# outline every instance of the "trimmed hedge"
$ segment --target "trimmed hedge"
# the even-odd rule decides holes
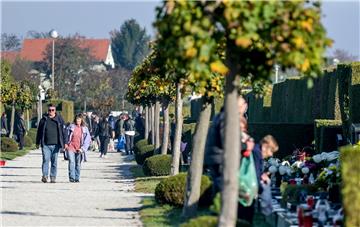
[[[269,134],[273,135],[277,141],[279,145],[279,151],[275,153],[276,157],[282,158],[292,153],[295,148],[302,148],[311,144],[313,140],[314,136],[314,128],[313,124],[303,124],[281,123],[249,123],[248,126],[249,134],[254,137],[255,141],[259,141],[265,136]]]
[[[342,134],[342,122],[339,120],[316,119],[314,123],[314,132],[315,146],[315,150],[318,152],[327,152],[335,150],[337,150],[336,137],[337,134]]]
[[[140,140],[137,142],[136,142],[134,147],[135,149],[135,153],[138,152],[139,152],[139,148],[144,146],[147,145],[148,145],[148,140],[146,139],[142,139]]]
[[[187,173],[181,173],[174,176],[169,177],[163,180],[156,186],[155,191],[155,198],[158,203],[163,204],[168,204],[180,207],[184,205],[184,199],[186,183]],[[199,205],[206,206],[210,205],[211,201],[211,189],[212,183],[209,177],[203,175],[201,181],[200,196]]]
[[[146,159],[147,158],[153,156],[154,154],[155,145],[147,145],[139,147],[138,146],[138,150],[135,150],[135,159],[138,165],[143,165]]]
[[[342,191],[343,205],[345,213],[345,226],[360,226],[360,194],[358,191],[360,187],[360,179],[359,175],[360,171],[360,146],[348,146],[340,148],[341,171],[343,183]]]
[[[31,139],[34,145],[36,143],[36,139],[37,129],[36,128],[32,128],[28,131],[28,135]]]
[[[155,155],[146,159],[143,165],[143,171],[145,175],[150,176],[163,176],[170,175],[171,170],[172,156],[170,155]]]
[[[6,137],[2,137],[1,140],[1,152],[14,152],[18,150],[18,144],[14,139]]]
[[[24,146],[27,147],[32,147],[34,145],[33,141],[31,137],[27,135],[25,135],[24,138]]]

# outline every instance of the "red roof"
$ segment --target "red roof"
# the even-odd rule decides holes
[[[21,57],[27,60],[32,61],[43,61],[45,54],[46,48],[48,44],[51,44],[52,39],[25,39],[23,45],[21,52]],[[105,61],[109,50],[110,40],[106,39],[80,39],[80,48],[89,48],[90,53],[95,60],[100,61]],[[56,40],[55,42],[55,49],[56,47]]]
[[[5,52],[1,52],[1,59],[3,59],[9,61],[11,63],[13,63],[16,59],[18,56],[20,52],[18,51],[3,51]]]

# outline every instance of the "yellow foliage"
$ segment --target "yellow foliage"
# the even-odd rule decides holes
[[[314,31],[313,30],[313,25],[312,27],[313,23],[313,21],[310,17],[308,20],[304,21],[301,22],[301,27],[305,29],[310,32]]]
[[[191,58],[195,56],[196,56],[197,52],[197,51],[194,47],[190,47],[192,48],[187,49],[185,55],[187,58]]]
[[[223,75],[227,74],[228,70],[228,68],[220,61],[215,61],[210,64],[211,71],[217,73],[219,73]]]
[[[246,48],[252,44],[252,43],[251,39],[242,37],[238,38],[235,41],[236,45],[241,47]]]
[[[303,37],[297,37],[293,39],[292,40],[294,44],[295,44],[296,48],[302,48],[304,45],[305,44],[302,38]]]
[[[301,71],[304,72],[308,70],[310,66],[310,61],[307,59],[306,58],[304,62],[301,66]]]

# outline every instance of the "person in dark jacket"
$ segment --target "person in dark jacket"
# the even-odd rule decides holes
[[[8,130],[7,117],[6,113],[4,112],[3,111],[1,118],[1,135],[3,135],[7,136],[9,132]]]
[[[127,155],[132,154],[134,154],[133,148],[134,146],[135,126],[135,121],[133,120],[131,115],[126,115],[126,119],[124,123],[124,131],[126,142],[125,146]]]
[[[106,158],[107,151],[108,149],[108,145],[110,141],[110,138],[114,138],[114,133],[111,126],[106,117],[103,117],[98,126],[98,130],[96,136],[99,136],[100,142],[100,149],[101,155],[100,153],[100,158]]]
[[[24,138],[26,134],[26,128],[25,124],[24,117],[23,113],[19,113],[15,122],[14,129],[14,133],[17,137],[17,140],[19,144],[19,150],[22,150],[24,146]]]
[[[52,104],[48,104],[48,114],[45,114],[40,121],[37,131],[36,144],[37,149],[41,144],[42,152],[42,182],[46,183],[48,180],[49,165],[51,161],[50,177],[51,183],[55,183],[57,174],[57,162],[58,154],[60,149],[65,148],[65,144],[67,144],[66,129],[63,118],[58,114],[56,112],[56,107]]]

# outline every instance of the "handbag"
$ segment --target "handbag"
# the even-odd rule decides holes
[[[126,142],[125,137],[123,134],[122,136],[120,136],[119,140],[118,138],[117,150],[125,150],[125,146]]]

